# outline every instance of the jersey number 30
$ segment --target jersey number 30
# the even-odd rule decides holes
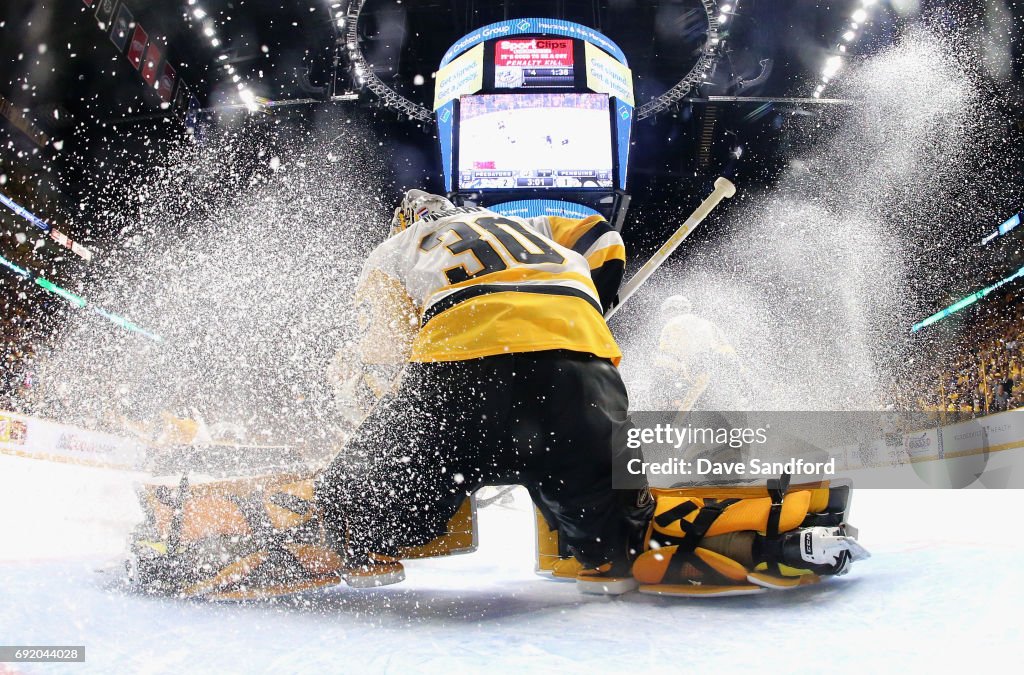
[[[453,222],[447,223],[434,232],[425,236],[420,243],[421,250],[430,251],[442,243],[441,239],[449,232],[453,232],[459,239],[444,245],[454,256],[469,251],[480,264],[481,269],[472,273],[462,264],[444,271],[450,284],[455,284],[480,276],[507,269],[508,265],[497,248],[503,248],[508,257],[524,265],[547,263],[563,264],[566,259],[551,247],[548,242],[513,220],[499,217],[484,216],[477,218],[472,222]],[[481,237],[482,233],[492,234],[496,242]],[[529,250],[527,243],[536,250]]]

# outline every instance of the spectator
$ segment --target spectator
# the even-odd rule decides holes
[[[996,385],[996,390],[989,407],[989,413],[1003,412],[1009,409],[1009,398],[1004,383],[1001,382]]]

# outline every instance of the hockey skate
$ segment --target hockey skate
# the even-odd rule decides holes
[[[657,505],[645,539],[645,551],[635,560],[632,571],[641,593],[694,597],[708,597],[753,594],[773,590],[787,590],[820,582],[822,577],[846,574],[852,562],[870,557],[856,540],[856,530],[846,523],[850,500],[850,485],[788,486],[788,476],[770,483],[767,491],[755,488],[711,488],[651,489]]]
[[[535,573],[555,581],[573,582],[581,592],[590,594],[617,595],[637,589],[637,583],[628,570],[614,569],[609,564],[596,569],[587,569],[574,557],[568,552],[559,538],[557,530],[551,529],[539,508],[535,508],[536,535],[537,539]]]
[[[470,498],[450,521],[448,532],[424,546],[402,549],[398,558],[370,554],[356,558],[346,554],[344,545],[322,523],[313,501],[313,479],[294,475],[278,474],[270,476],[192,483],[183,476],[178,483],[154,481],[138,490],[145,517],[129,538],[126,565],[130,587],[140,592],[212,600],[242,600],[286,595],[345,583],[354,588],[372,588],[403,581],[405,572],[399,558],[431,557],[471,551],[476,549],[475,508]]]

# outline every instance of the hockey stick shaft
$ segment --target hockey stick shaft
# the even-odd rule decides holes
[[[714,190],[654,254],[620,290],[618,303],[609,309],[605,316],[606,320],[611,318],[622,306],[648,279],[695,229],[723,199],[732,197],[736,191],[735,184],[723,177],[718,177],[714,184]]]

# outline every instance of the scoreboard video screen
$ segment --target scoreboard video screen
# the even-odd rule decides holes
[[[613,150],[608,94],[582,93],[525,93],[518,94],[464,96],[460,98],[458,148],[458,189],[533,189],[538,188],[613,189]]]
[[[573,41],[568,38],[532,38],[528,39],[505,39],[496,41],[494,47],[495,87],[502,89],[542,88],[573,88],[575,83],[573,63]]]

